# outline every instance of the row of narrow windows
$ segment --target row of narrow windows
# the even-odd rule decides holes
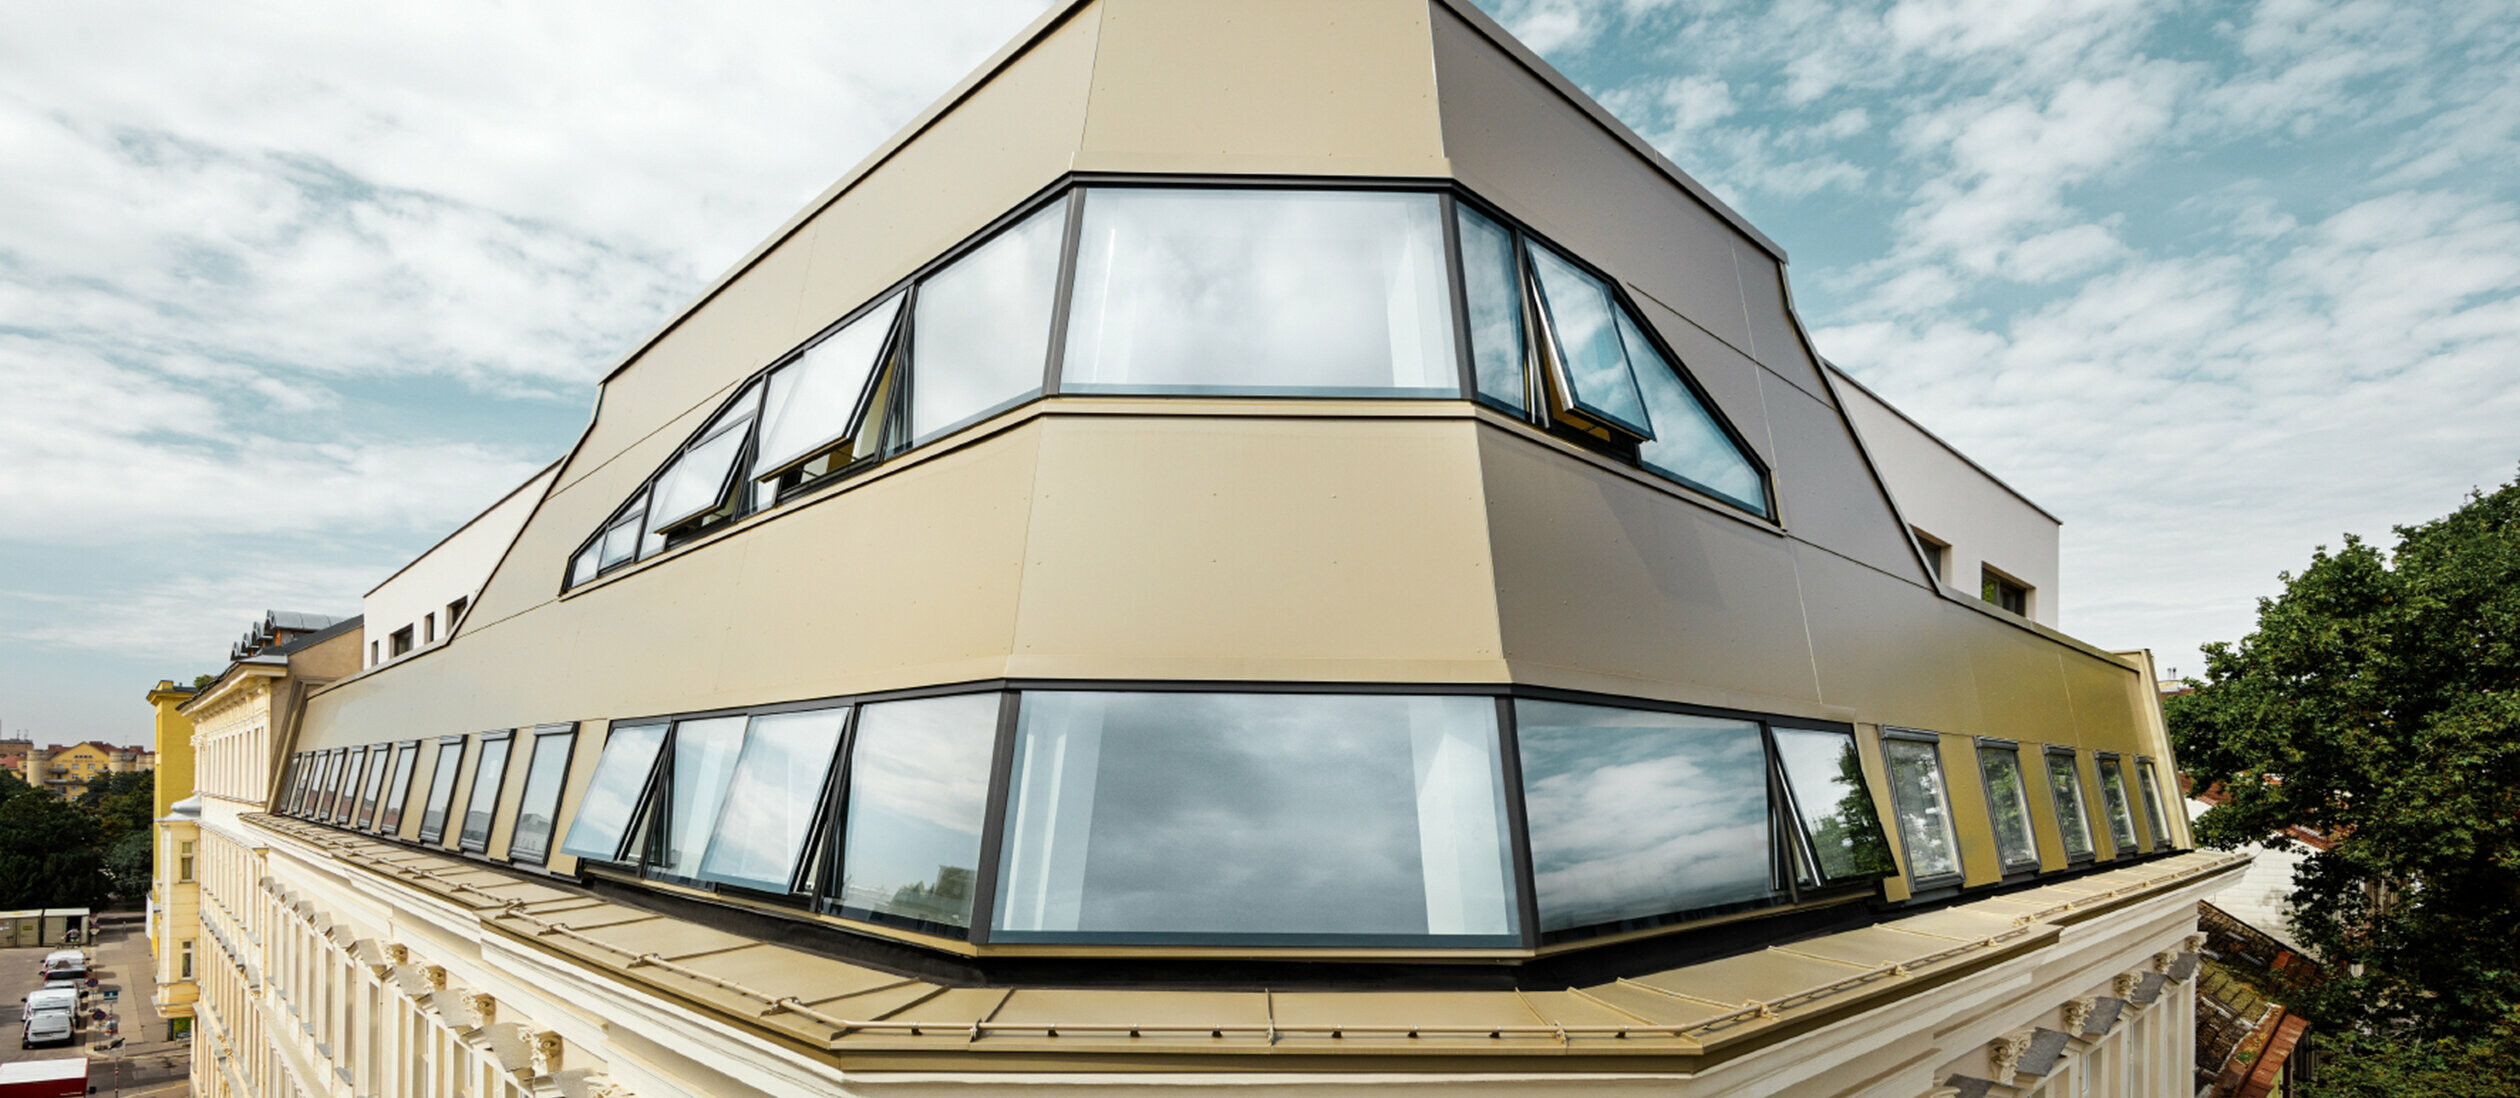
[[[575,585],[1046,393],[1474,399],[1761,517],[1770,514],[1767,474],[1614,282],[1465,197],[1446,192],[1094,185],[1073,188],[904,283],[782,357],[746,383],[573,554],[565,584]]]
[[[1532,946],[1793,903],[1899,871],[1849,728],[1744,716],[1474,694],[1132,691],[1061,689],[813,704],[612,724],[588,776],[570,781],[579,726],[564,724],[302,755],[280,811],[398,836],[421,750],[436,754],[412,834],[419,842],[487,852],[512,766],[523,766],[503,857],[530,865],[569,855],[585,870],[780,903],[845,920],[984,943]],[[1960,851],[1935,736],[1891,729],[1881,739],[1900,849],[1917,888],[1958,879]],[[2040,865],[2019,744],[1988,740],[1975,746],[2005,873]],[[2166,833],[2150,759],[2133,760],[2153,838],[2139,845],[2128,805],[2127,759],[2096,752],[2103,820],[2118,855],[2161,846]],[[2047,748],[2044,791],[2068,863],[2094,856],[2075,750]],[[572,784],[579,796],[564,828],[557,817]]]

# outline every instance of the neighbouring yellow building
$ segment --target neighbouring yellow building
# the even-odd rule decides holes
[[[170,1036],[189,1031],[197,989],[192,970],[197,963],[198,911],[197,861],[198,853],[198,802],[193,800],[192,721],[182,708],[198,691],[163,679],[146,694],[154,712],[152,741],[157,762],[154,783],[154,856],[147,925],[154,971],[152,1005],[168,1023]]]
[[[153,767],[157,753],[144,748],[116,746],[96,740],[67,745],[39,746],[29,739],[0,740],[0,766],[30,784],[39,785],[67,799],[82,795],[98,775],[135,772]]]

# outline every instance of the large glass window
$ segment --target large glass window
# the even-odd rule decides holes
[[[1061,200],[995,237],[923,282],[916,291],[912,331],[914,376],[911,387],[910,416],[913,441],[925,441],[997,408],[1039,392],[1045,370],[1067,205]]]
[[[861,707],[851,749],[845,821],[835,902],[844,913],[949,928],[969,927],[1000,702],[999,694],[975,694],[874,704]]]
[[[897,293],[811,347],[770,375],[752,476],[757,479],[772,476],[829,451],[856,437],[864,428],[871,410],[871,382],[877,361],[893,328],[903,297]]]
[[[1617,326],[1651,417],[1656,434],[1639,446],[1639,462],[1649,469],[1716,495],[1758,515],[1767,515],[1763,477],[1625,309],[1617,309]]]
[[[1570,412],[1597,425],[1613,427],[1639,439],[1654,439],[1655,432],[1614,322],[1615,305],[1607,285],[1544,247],[1533,247],[1530,252],[1553,350],[1554,379]]]
[[[2167,828],[2162,801],[2155,777],[2156,763],[2149,757],[2137,757],[2136,770],[2152,838],[2152,849],[2166,848],[2172,838]]]
[[[1544,932],[1638,922],[1771,900],[1779,891],[1773,874],[1766,758],[1758,725],[1746,721],[1521,699],[1515,709],[1540,928]]]
[[[2070,858],[2090,858],[2094,850],[2074,756],[2070,751],[2051,751],[2045,757],[2052,801],[2057,814],[2062,844]]]
[[[635,558],[638,552],[639,536],[647,511],[647,496],[643,494],[632,500],[606,530],[595,547],[598,557],[594,562],[596,569],[609,568]],[[591,569],[586,578],[592,578]]]
[[[839,708],[754,716],[735,764],[725,802],[717,816],[697,875],[702,879],[774,892],[791,892],[798,882],[801,857],[815,823],[831,765],[840,743],[849,709]]]
[[[466,743],[463,738],[457,737],[440,742],[416,838],[422,843],[437,843],[442,839],[451,802]]]
[[[512,732],[484,733],[482,753],[477,763],[458,838],[460,850],[485,851],[496,815],[514,739]]]
[[[1069,392],[1290,394],[1450,397],[1460,392],[1439,197],[1435,194],[1098,188],[1086,192],[1061,386]]]
[[[1470,347],[1478,396],[1518,412],[1529,411],[1524,350],[1524,311],[1516,245],[1511,231],[1461,204],[1457,218],[1469,328]]]
[[[1912,879],[1920,880],[1959,873],[1958,847],[1936,741],[1884,736],[1882,746],[1892,794],[1892,802]]]
[[[1511,945],[1518,933],[1493,698],[1353,695],[1034,692],[1023,697],[993,940],[1295,940],[1328,937],[1365,942],[1446,938]]]
[[[2036,867],[2039,861],[2031,819],[2026,784],[2020,763],[2017,745],[1983,740],[1977,747],[1978,761],[1989,805],[1991,823],[2000,862],[2007,871]]]
[[[649,866],[652,874],[694,880],[706,841],[724,798],[733,765],[742,745],[748,718],[739,716],[680,721],[674,726],[668,781],[670,789],[660,846]]]
[[[594,773],[571,820],[561,852],[583,859],[606,862],[626,861],[624,848],[634,815],[648,787],[668,727],[663,724],[619,726],[611,730]]]
[[[1796,816],[1822,882],[1830,884],[1869,879],[1896,871],[1869,787],[1865,784],[1855,737],[1843,732],[1778,727],[1771,730]]]
[[[381,806],[375,830],[390,834],[398,830],[403,818],[418,754],[417,744],[406,744],[397,750],[395,763],[387,794]]]
[[[2122,853],[2132,853],[2138,845],[2120,761],[2116,755],[2096,755],[2104,806],[2115,850]]]
[[[508,857],[515,861],[544,862],[549,852],[551,836],[574,747],[575,725],[564,724],[537,727],[533,740],[528,766],[508,850]]]
[[[353,821],[354,825],[363,828],[371,826],[380,800],[391,760],[391,747],[379,744],[371,750],[361,796]]]

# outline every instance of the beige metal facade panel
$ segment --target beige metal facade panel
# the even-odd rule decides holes
[[[1944,786],[1949,802],[1965,884],[1970,887],[1999,883],[2003,874],[1991,822],[1985,783],[1977,762],[1974,735],[1943,733],[1938,737],[1937,755],[1944,774]]]
[[[1425,0],[1278,0],[1260,5],[1199,0],[1103,0],[1092,104],[1075,164],[1080,170],[1442,176],[1446,169]]]
[[[1863,721],[1928,730],[1973,733],[1984,725],[1975,681],[1947,624],[1946,608],[1934,594],[1807,544],[1796,543],[1793,549],[1824,700],[1857,711]]]
[[[1926,580],[1924,567],[1880,484],[1869,474],[1860,446],[1837,410],[1770,373],[1761,371],[1764,401],[1778,454],[1776,489],[1782,523],[1797,537],[1922,588]]]
[[[1829,389],[1809,348],[1788,309],[1783,265],[1761,249],[1746,242],[1737,242],[1734,249],[1736,266],[1745,301],[1753,355],[1766,366],[1823,402],[1830,402]]]
[[[1494,600],[1516,681],[1814,715],[1821,704],[1787,539],[1574,457],[1512,429],[1490,427],[1479,432],[1479,457],[1496,568]]]
[[[1640,319],[1655,330],[1677,356],[1681,364],[1708,395],[1716,410],[1736,428],[1762,463],[1773,469],[1777,464],[1777,453],[1767,414],[1760,375],[1765,371],[1757,362],[1632,285],[1627,288],[1641,311]]]
[[[2071,743],[2075,735],[2075,718],[2065,687],[2064,661],[2075,656],[2071,651],[2024,630],[1971,628],[1977,640],[1964,648],[1961,656],[1969,661],[1984,709],[1984,724],[1976,734],[2035,743]]]
[[[1566,248],[1640,288],[1738,348],[1751,347],[1751,328],[1731,249],[1744,238],[1528,68],[1447,9],[1435,14],[1433,42],[1442,105],[1445,149],[1456,178]]]
[[[1009,671],[1023,677],[1436,681],[1497,681],[1503,672],[1474,420],[1056,416],[1036,422],[1041,441],[1024,561],[1023,595]]]

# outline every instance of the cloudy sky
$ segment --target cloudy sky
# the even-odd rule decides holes
[[[705,26],[686,7],[565,2],[362,6],[281,1],[259,5],[55,4],[13,9],[0,54],[0,729],[58,740],[143,738],[147,685],[219,668],[227,643],[266,608],[353,613],[362,591],[566,448],[586,420],[596,378],[667,314],[1037,13],[1043,0],[711,5]],[[2315,545],[2440,514],[2520,464],[2520,25],[2489,4],[1945,0],[1829,5],[1794,0],[1484,0],[1518,33],[1789,249],[1798,304],[1822,351],[2065,519],[2063,625],[2103,646],[2147,646],[2194,672],[2196,644],[2245,632],[2254,602]]]

